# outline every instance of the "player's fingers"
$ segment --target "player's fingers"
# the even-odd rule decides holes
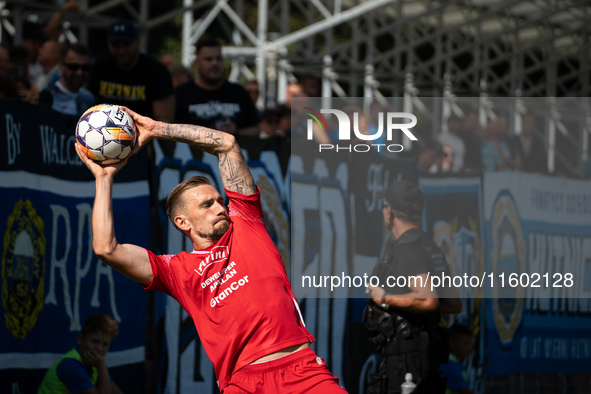
[[[97,164],[86,155],[82,150],[80,145],[76,141],[75,146],[75,148],[78,155],[81,160],[91,171],[93,166],[97,166]]]
[[[139,117],[139,115],[130,109],[125,106],[119,105],[118,106],[118,107],[126,112],[135,119],[137,117]]]
[[[88,158],[82,151],[78,142],[75,142],[75,150],[82,162],[86,164],[86,160],[88,160]]]

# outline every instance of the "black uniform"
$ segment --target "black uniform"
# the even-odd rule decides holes
[[[440,315],[438,311],[416,314],[390,308],[386,310],[371,301],[364,311],[364,320],[372,341],[378,348],[382,361],[379,372],[372,377],[368,391],[369,394],[399,393],[406,373],[412,373],[414,381],[418,386],[414,393],[444,393],[446,388],[445,378],[438,373],[438,368],[441,363],[447,362],[448,352],[448,339],[447,329],[443,329],[438,326]],[[409,287],[388,287],[386,283],[389,276],[396,277],[402,276],[406,277],[429,273],[433,275],[449,274],[449,267],[442,251],[429,236],[419,229],[415,228],[405,232],[397,241],[389,240],[381,260],[375,267],[372,274],[380,279],[380,284],[384,284],[387,295],[405,294],[411,292]]]

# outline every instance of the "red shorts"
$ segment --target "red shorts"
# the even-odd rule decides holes
[[[346,394],[346,390],[338,385],[338,380],[327,368],[322,358],[318,357],[311,348],[306,348],[275,360],[245,366],[233,374],[229,384],[223,389],[222,394],[254,393],[285,394],[313,393],[326,394]]]

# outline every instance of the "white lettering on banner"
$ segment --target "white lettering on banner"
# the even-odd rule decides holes
[[[530,202],[532,211],[533,210],[562,214],[591,216],[591,194],[582,192],[578,193],[568,193],[564,191],[543,190],[532,188]]]
[[[73,135],[69,136],[66,141],[66,135],[55,133],[54,128],[47,125],[40,125],[41,140],[42,144],[43,160],[44,164],[74,165],[79,166],[83,164],[75,152],[74,143],[77,138]]]
[[[5,114],[6,124],[7,139],[8,161],[8,165],[15,164],[16,156],[21,153],[20,143],[21,127],[21,123],[15,123],[13,118],[11,114]]]
[[[301,278],[306,275],[314,276],[341,275],[349,275],[349,232],[347,204],[347,193],[337,186],[322,186],[315,182],[299,182],[292,177],[292,267],[291,278]],[[336,289],[331,295],[330,288],[302,288],[300,280],[293,280],[292,287],[300,303],[305,305],[303,318],[306,323],[306,327],[318,340],[312,344],[313,349],[324,357],[326,363],[335,376],[342,376],[343,345],[345,336],[347,303],[350,290],[344,287]],[[311,229],[306,222],[305,212],[313,212],[318,211],[321,232],[318,253],[309,257],[304,254],[307,237],[305,233]],[[324,160],[317,159],[314,166],[314,172],[319,178],[328,177]],[[346,179],[348,168],[343,165],[341,176]],[[340,179],[337,171],[336,179]]]
[[[220,291],[217,296],[213,297],[210,301],[210,305],[212,308],[220,304],[223,300],[229,296],[235,291],[244,286],[248,282],[248,276],[244,276],[244,277],[235,282],[231,284],[225,289]]]
[[[56,294],[56,270],[58,270],[62,281],[62,285],[65,311],[70,319],[70,331],[77,331],[81,330],[80,317],[80,300],[81,280],[86,277],[92,265],[93,250],[92,245],[92,232],[91,225],[92,209],[89,203],[82,203],[75,206],[78,213],[78,228],[75,273],[75,286],[74,299],[72,300],[67,272],[67,265],[70,254],[72,241],[70,212],[65,207],[53,204],[49,205],[53,213],[51,244],[51,251],[49,290],[45,298],[45,304],[58,305]],[[97,259],[95,286],[90,305],[95,307],[100,306],[98,299],[98,287],[101,275],[106,275],[109,283],[110,304],[113,316],[118,322],[122,321],[116,309],[114,281],[111,268],[105,265]],[[65,248],[63,256],[58,259],[57,254],[58,239],[64,239]],[[65,234],[60,234],[58,230],[60,220],[64,221]],[[84,246],[87,251],[84,264],[82,260],[82,255]],[[85,223],[89,236],[84,240]]]
[[[101,260],[97,260],[96,272],[95,277],[95,284],[91,300],[90,305],[94,307],[100,307],[99,296],[100,280],[102,275],[105,275],[107,278],[109,286],[109,296],[111,309],[113,317],[117,322],[121,322],[121,319],[118,313],[116,305],[115,292],[115,287],[112,270],[111,266],[105,265]]]
[[[521,339],[520,346],[520,359],[527,359],[572,360],[591,360],[591,339],[587,338],[558,338],[554,337],[546,338],[540,336],[536,337],[528,337],[526,336]]]
[[[90,269],[93,255],[92,238],[92,208],[90,204],[86,203],[83,203],[76,205],[78,212],[78,231],[77,242],[75,287],[74,304],[73,313],[74,311],[73,322],[73,326],[78,327],[75,329],[81,329],[79,310],[80,298],[81,280],[86,276]],[[83,240],[84,228],[85,221],[87,224],[87,228],[90,236],[85,240]],[[87,251],[85,264],[82,264],[82,251],[83,247],[87,247]]]
[[[591,294],[591,237],[570,236],[562,234],[549,234],[538,232],[530,232],[528,239],[528,273],[530,277],[537,278],[536,282],[527,287],[525,310],[531,312],[546,313],[550,312],[559,314],[570,313],[585,314],[590,311],[589,299]],[[571,273],[575,279],[572,288],[564,285],[564,273]],[[548,278],[540,275],[544,273],[548,273]]]
[[[67,269],[66,265],[71,246],[71,233],[70,216],[68,210],[62,206],[51,204],[50,206],[53,215],[51,253],[50,278],[49,282],[50,286],[49,291],[45,299],[46,304],[58,305],[55,293],[56,283],[55,270],[59,268],[63,288],[64,304],[67,314],[70,319],[70,332],[79,329],[74,322],[72,310],[71,299],[67,274]],[[66,232],[65,237],[65,249],[63,257],[58,260],[57,255],[58,223],[61,217],[64,222]]]

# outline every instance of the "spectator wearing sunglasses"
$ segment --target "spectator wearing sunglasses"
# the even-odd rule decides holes
[[[83,88],[89,74],[91,54],[87,47],[79,43],[65,45],[61,52],[59,65],[61,72],[61,79],[52,86],[44,90],[40,94],[39,102],[50,105],[52,109],[61,113],[74,116],[79,116],[90,107],[94,104],[94,96],[87,90]]]

